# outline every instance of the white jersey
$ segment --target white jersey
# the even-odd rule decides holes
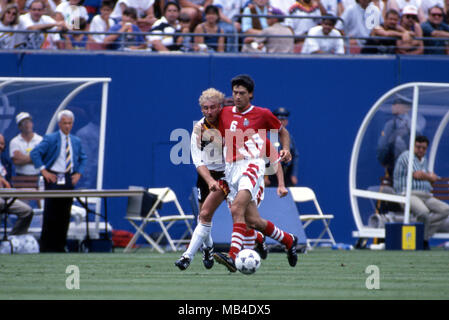
[[[22,47],[28,49],[57,49],[56,42],[60,40],[60,37],[58,33],[52,33],[38,32],[36,33],[29,33],[21,35],[21,40],[17,40],[17,43],[21,43]],[[20,16],[19,21],[19,29],[27,29],[31,27],[36,25],[47,24],[53,24],[56,22],[52,17],[43,14],[39,21],[34,21],[31,17],[29,12]],[[54,27],[49,30],[52,31],[56,31],[58,28]]]
[[[34,148],[37,145],[41,142],[43,138],[38,134],[34,132],[33,138],[28,142],[24,140],[21,134],[18,135],[11,140],[10,145],[10,157],[13,158],[15,151],[19,151],[26,155],[30,155],[30,153]],[[30,175],[39,175],[39,169],[36,169],[33,164],[27,164],[23,165],[15,165],[17,174]]]
[[[225,171],[225,163],[222,149],[221,144],[218,146],[213,143],[206,141],[201,141],[201,140],[197,133],[193,130],[191,137],[191,154],[193,162],[196,168],[200,166],[206,166],[209,170],[216,171]],[[204,117],[196,123],[206,128],[205,119]],[[219,131],[217,129],[216,133],[219,135]]]

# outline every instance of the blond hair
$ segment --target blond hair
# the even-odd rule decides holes
[[[210,88],[204,91],[203,91],[199,99],[199,105],[202,106],[206,101],[210,101],[215,102],[221,105],[223,104],[225,96],[223,93],[214,88]]]

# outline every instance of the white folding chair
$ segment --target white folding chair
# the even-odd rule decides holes
[[[159,253],[165,253],[160,244],[165,237],[172,251],[177,251],[180,245],[184,243],[188,243],[191,239],[186,239],[187,235],[192,235],[193,231],[189,220],[194,220],[194,215],[186,215],[180,205],[175,193],[170,188],[166,187],[164,188],[149,188],[147,191],[151,194],[156,195],[157,199],[152,206],[148,213],[143,216],[139,214],[127,213],[126,219],[136,228],[136,232],[124,250],[124,252],[128,252],[134,245],[141,234]],[[187,229],[179,239],[173,239],[173,237],[170,233],[170,228],[178,221],[184,221],[186,225]],[[150,223],[156,223],[161,227],[162,231],[158,238],[155,240],[145,233],[145,227]],[[178,212],[175,214],[161,214],[158,210],[159,205],[173,202]],[[140,225],[137,224],[140,220]]]
[[[296,202],[305,202],[312,201],[317,211],[316,214],[300,214],[299,218],[303,224],[304,232],[306,229],[312,222],[320,220],[324,223],[324,228],[320,234],[318,238],[310,239],[307,236],[307,246],[310,247],[313,242],[313,249],[319,243],[328,243],[335,244],[335,241],[329,226],[330,222],[334,217],[332,214],[323,214],[320,206],[316,198],[316,196],[313,190],[307,187],[290,187],[289,189],[293,199]],[[327,232],[328,238],[323,238]]]

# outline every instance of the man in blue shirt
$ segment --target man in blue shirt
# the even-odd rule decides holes
[[[443,22],[443,16],[444,12],[442,8],[438,6],[434,6],[429,9],[428,13],[428,20],[421,25],[424,37],[443,38],[448,38],[447,40],[435,40],[431,39],[427,40],[424,40],[424,47],[425,45],[424,54],[437,54],[446,55],[446,45],[449,40],[449,25]]]
[[[145,49],[146,47],[145,37],[141,34],[134,34],[136,33],[140,33],[141,31],[137,25],[137,13],[136,9],[131,7],[127,7],[122,14],[122,20],[118,23],[112,26],[108,31],[111,32],[120,32],[125,34],[112,34],[105,37],[104,42],[108,47],[109,49],[134,50],[141,49]]]
[[[435,173],[429,172],[427,160],[425,156],[430,141],[424,136],[416,136],[415,141],[413,163],[412,193],[410,200],[410,213],[415,216],[417,221],[424,223],[424,248],[429,250],[428,239],[437,231],[440,226],[449,215],[449,205],[433,196],[431,192],[432,187],[431,183],[435,182],[439,178]],[[409,152],[408,150],[402,153],[397,160],[394,170],[394,189],[399,194],[405,195],[406,191],[408,166]]]

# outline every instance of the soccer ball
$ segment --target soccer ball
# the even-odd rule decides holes
[[[249,249],[244,249],[239,252],[237,256],[235,261],[236,267],[241,273],[249,275],[255,273],[258,268],[260,267],[261,259],[259,255],[256,251]]]

